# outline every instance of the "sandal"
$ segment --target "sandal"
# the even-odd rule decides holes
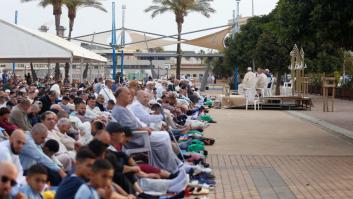
[[[201,141],[206,145],[214,145],[215,141],[215,139],[211,138],[201,138]]]
[[[191,193],[190,191],[191,195],[205,195],[209,194],[209,190],[205,188],[201,187],[197,187],[199,188],[195,188]]]

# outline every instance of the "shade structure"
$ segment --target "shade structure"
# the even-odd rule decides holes
[[[147,50],[153,48],[161,47],[171,45],[178,43],[177,41],[173,40],[169,40],[161,38],[157,38],[149,36],[147,36],[147,34],[140,33],[130,30],[126,30],[125,32],[126,34],[129,38],[129,42],[126,43],[124,47],[125,50],[132,50],[130,51],[142,50],[140,51]],[[76,37],[73,39],[75,39],[89,43],[89,42],[93,42],[96,44],[104,46],[110,45],[111,37],[111,31],[107,31],[99,33],[83,36]],[[121,29],[118,34],[120,38],[121,36]]]
[[[23,63],[32,62],[38,63],[73,62],[86,62],[90,61],[97,62],[107,62],[107,59],[93,52],[79,46],[60,37],[48,33],[44,33],[34,30],[27,29],[0,19],[0,62],[4,63],[19,62]]]
[[[130,50],[147,50],[153,48],[161,47],[171,45],[176,44],[179,42],[169,40],[156,38],[148,36],[145,34],[138,33],[131,31],[127,31],[127,33],[130,37],[132,42],[132,44],[128,45],[125,46],[125,49]]]
[[[231,30],[231,27],[227,28],[218,32],[210,34],[205,36],[190,40],[184,41],[183,43],[196,46],[202,47],[219,50],[220,51],[224,51],[224,40],[227,34],[229,34]]]

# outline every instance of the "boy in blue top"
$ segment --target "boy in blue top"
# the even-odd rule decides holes
[[[59,186],[55,196],[55,199],[74,199],[76,193],[81,186],[83,184],[84,184],[89,181],[90,174],[91,172],[92,166],[95,160],[95,155],[87,147],[83,147],[77,152],[76,157],[75,169],[75,173],[63,179],[63,180]]]
[[[78,190],[75,196],[75,199],[99,199],[101,198],[108,199],[112,198],[113,191],[112,190],[112,180],[114,172],[114,171],[113,167],[109,161],[101,159],[97,160],[96,160],[92,167],[92,174],[91,174],[89,183],[85,184],[82,185]]]
[[[41,193],[43,190],[46,183],[47,183],[48,177],[47,169],[43,166],[39,164],[36,164],[32,166],[27,170],[26,182],[27,180],[27,185],[20,187],[20,192],[21,192],[26,195],[28,199],[43,199]]]

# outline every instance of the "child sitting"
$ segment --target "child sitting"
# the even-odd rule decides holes
[[[92,172],[91,174],[89,183],[81,185],[75,196],[75,199],[89,199],[112,198],[112,180],[114,172],[113,167],[110,163],[109,161],[100,159],[96,160],[92,167]]]
[[[26,195],[28,199],[43,199],[41,193],[43,190],[48,179],[48,176],[47,169],[43,166],[39,164],[35,164],[28,169],[26,177],[27,185],[22,185],[24,186],[20,187],[20,192],[21,192]]]

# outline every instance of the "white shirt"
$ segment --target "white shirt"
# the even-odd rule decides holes
[[[16,167],[18,171],[19,174],[17,178],[17,182],[19,183],[23,183],[25,182],[25,178],[23,175],[23,170],[22,166],[20,162],[19,155],[14,154],[11,149],[9,140],[4,140],[6,141],[0,142],[0,149],[1,153],[0,158],[0,162],[4,161],[8,161],[13,163]]]
[[[67,150],[72,151],[76,150],[75,149],[75,146],[76,140],[65,133],[62,133],[58,131],[56,132],[58,137],[60,138],[60,142],[65,146]]]
[[[53,90],[57,92],[58,96],[61,96],[60,88],[58,84],[54,84],[54,86],[53,84],[50,90],[53,91]]]
[[[157,98],[161,98],[163,96],[163,92],[167,91],[166,90],[162,85],[159,85],[156,89],[157,94]]]
[[[106,86],[104,85],[101,89],[100,93],[99,94],[103,95],[105,100],[104,105],[107,105],[109,100],[113,100],[116,104],[116,100],[114,95],[111,89],[110,89]]]
[[[132,110],[132,105],[138,102],[137,99],[134,99],[133,103],[128,105],[127,107],[126,107],[135,118],[137,121],[143,128],[148,127],[148,125],[140,120],[135,114]]]
[[[130,109],[138,119],[142,121],[144,123],[148,124],[153,123],[157,123],[163,121],[163,116],[161,115],[151,115],[150,113],[150,109],[147,107],[143,105],[138,101],[134,101],[136,102],[133,102],[130,108]]]
[[[59,143],[59,149],[58,154],[63,153],[69,152],[68,151],[66,147],[61,141],[61,139],[59,135],[57,134],[59,133],[61,133],[54,129],[50,131],[49,129],[48,132],[49,132],[46,140],[54,139],[55,140]]]
[[[259,89],[266,88],[268,82],[267,77],[264,73],[261,73],[258,77],[258,82],[257,80],[256,88]]]
[[[94,119],[99,115],[100,115],[99,113],[100,111],[98,107],[94,107],[93,109],[89,106],[87,104],[86,109],[85,117],[92,119]]]
[[[243,83],[245,88],[249,88],[251,86],[250,83],[252,79],[256,78],[256,74],[251,71],[247,72],[245,75],[242,83]]]

